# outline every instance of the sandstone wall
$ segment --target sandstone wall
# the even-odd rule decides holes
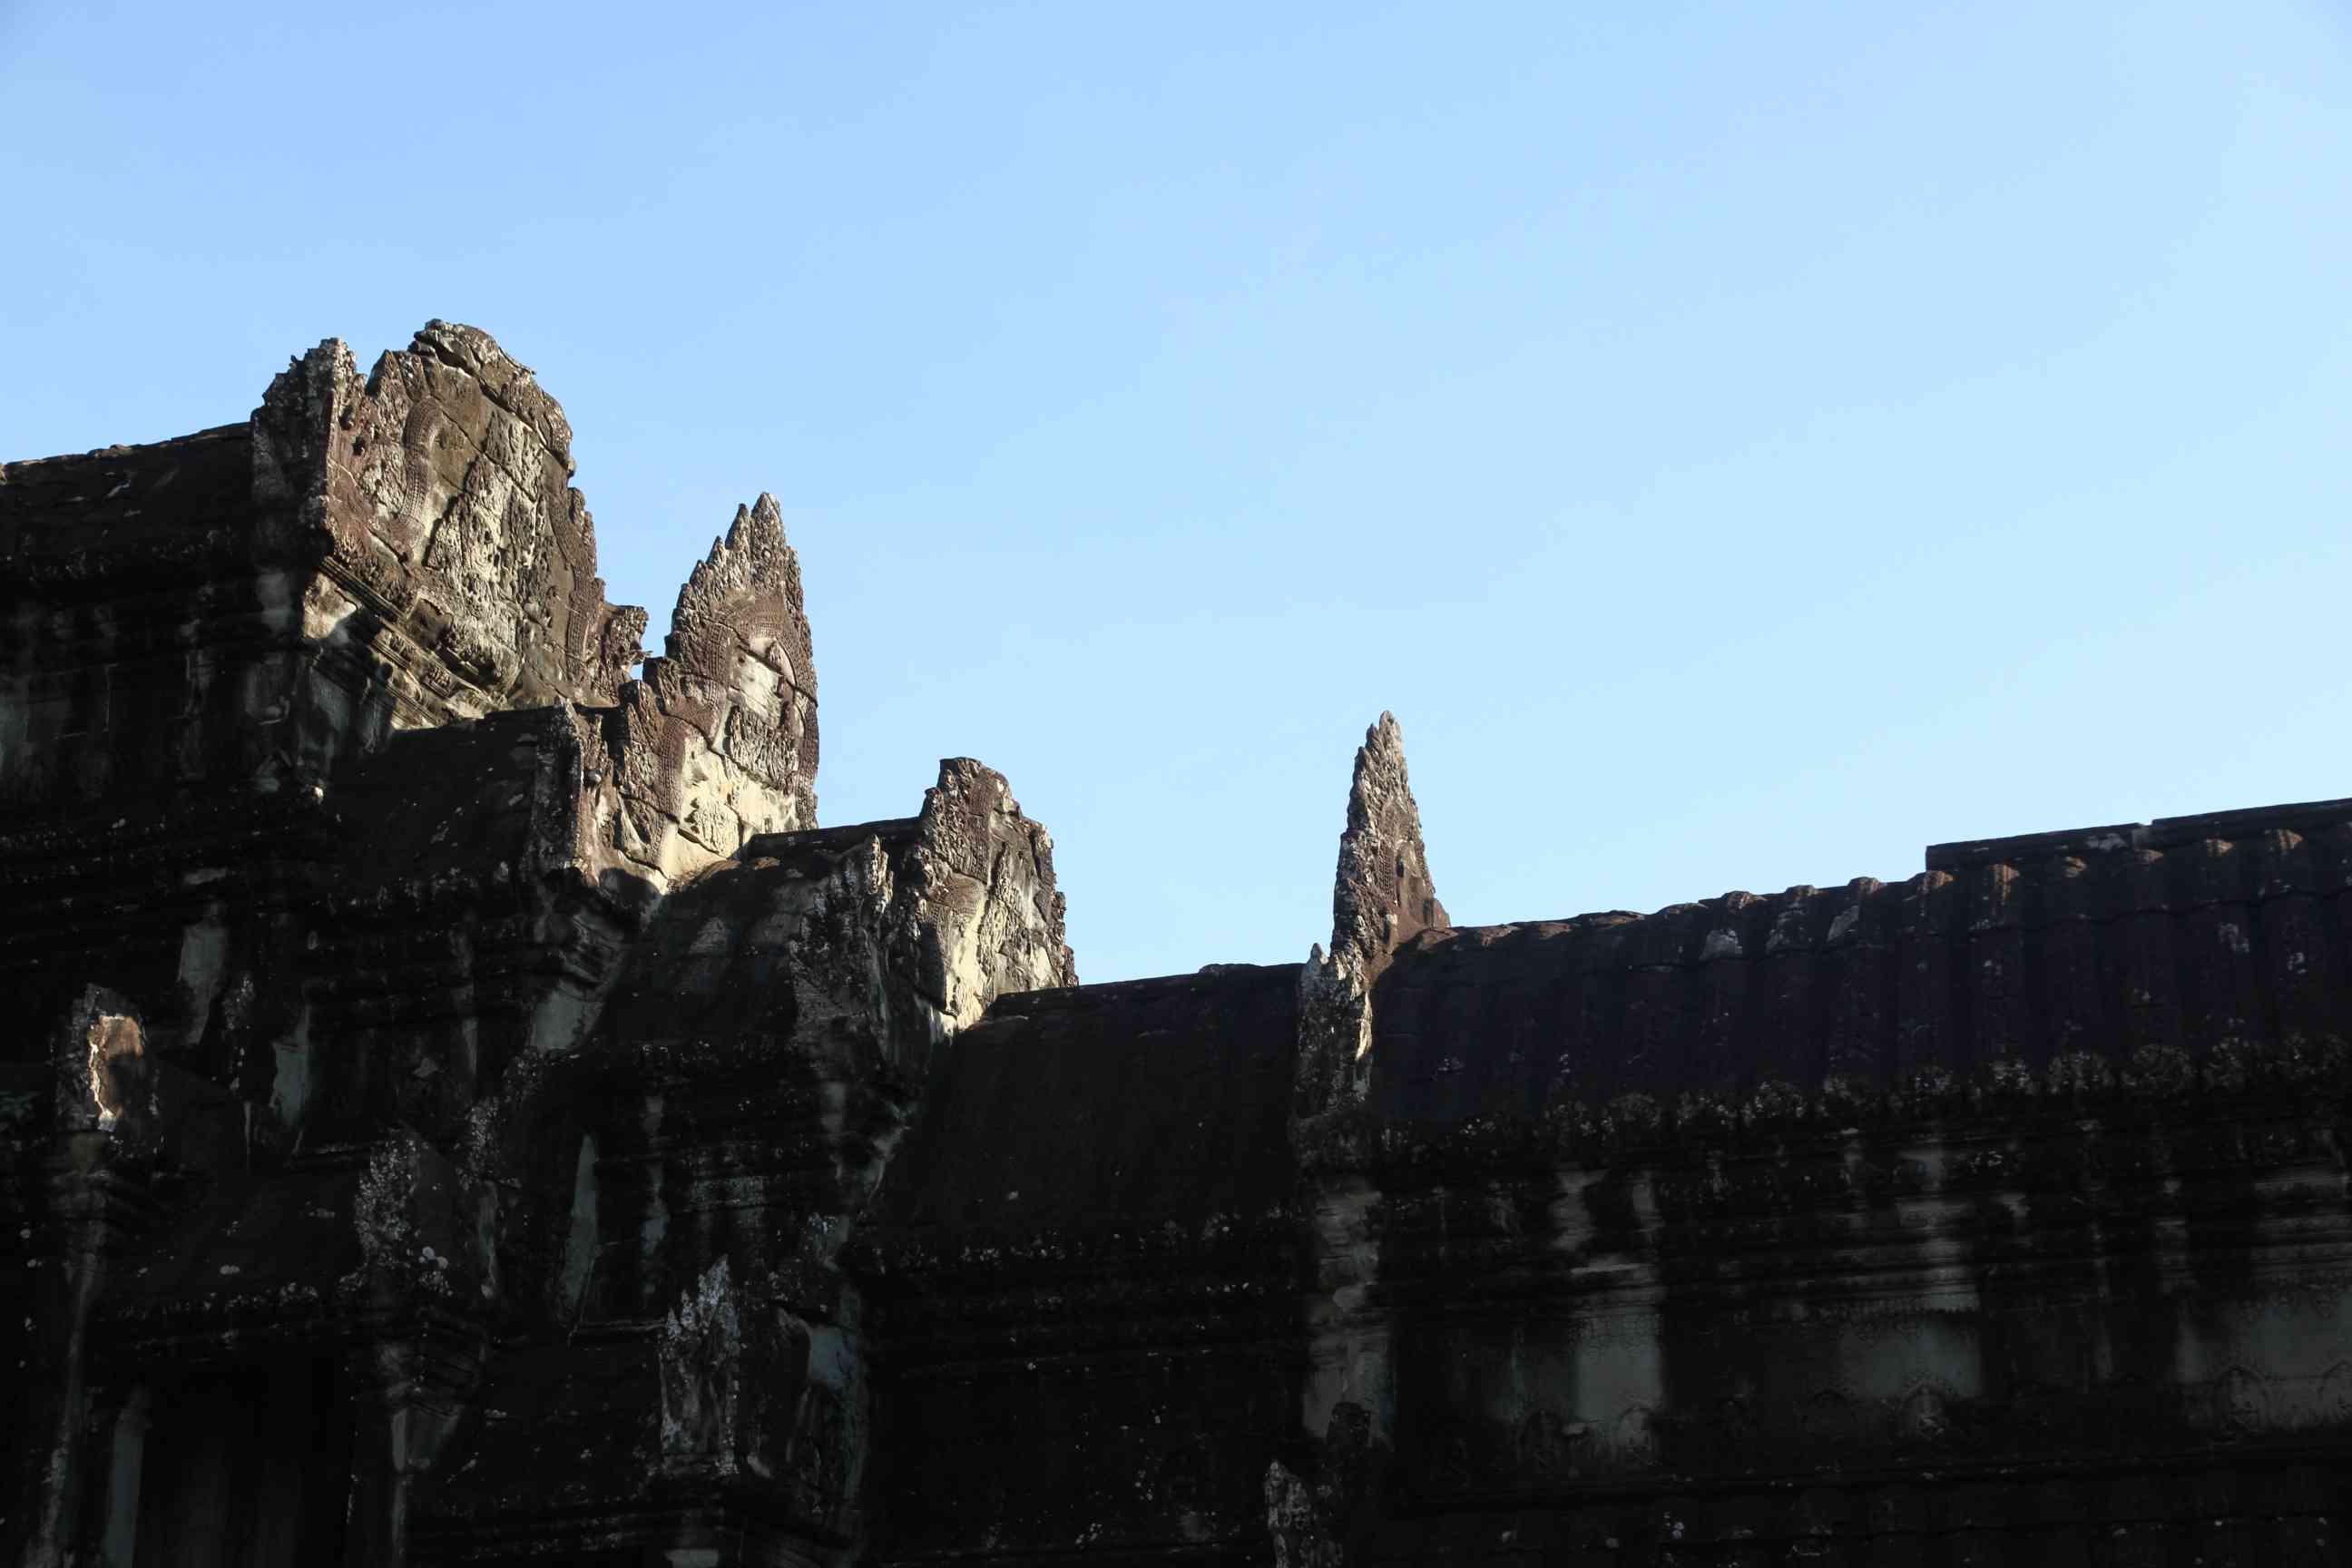
[[[772,498],[744,508],[686,580],[663,654],[639,662],[643,612],[605,603],[561,409],[484,333],[436,321],[363,378],[339,342],[295,361],[246,425],[0,470],[0,1355],[18,1394],[0,1439],[0,1556],[26,1566],[928,1563],[2314,1563],[2340,1562],[2352,1428],[2352,801],[1934,847],[1918,877],[1499,926],[1456,927],[1438,900],[1396,721],[1384,714],[1358,752],[1334,873],[1332,934],[1303,963],[1080,987],[1047,832],[982,763],[950,758],[905,818],[818,827],[816,678],[798,566]]]

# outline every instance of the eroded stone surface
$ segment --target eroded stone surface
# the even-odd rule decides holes
[[[1077,984],[1076,964],[1066,937],[1066,901],[1055,889],[1051,837],[1042,826],[1024,817],[1003,776],[967,758],[942,763],[939,784],[926,794],[916,847],[893,904],[893,937],[927,999],[956,1026],[970,1026],[998,994]]]
[[[1417,805],[1411,790],[1401,728],[1391,714],[1383,712],[1357,752],[1335,887],[1331,961],[1371,984],[1394,951],[1424,930],[1445,928],[1449,923],[1429,868]]]
[[[643,678],[624,688],[617,708],[582,712],[583,736],[597,783],[584,842],[599,860],[665,884],[736,851],[752,836],[815,826],[818,740],[814,666],[798,568],[772,497],[762,494],[754,507],[740,509],[729,532],[695,569],[680,595],[665,657],[646,660]]]
[[[1435,893],[1403,751],[1401,726],[1384,711],[1356,754],[1335,880],[1333,930],[1328,953],[1317,945],[1301,977],[1301,1037],[1295,1109],[1310,1142],[1312,1128],[1360,1100],[1365,1086],[1365,1058],[1370,1047],[1370,991],[1399,947],[1424,931],[1446,929],[1450,921]]]
[[[566,700],[610,704],[637,656],[645,612],[606,605],[598,575],[593,526],[583,498],[572,487],[571,430],[558,405],[484,331],[434,321],[402,352],[383,354],[363,382],[345,344],[331,340],[312,350],[273,383],[253,421],[254,495],[260,504],[288,507],[325,545],[321,572],[306,583],[300,602],[305,637],[331,645],[340,630],[392,667],[394,722],[413,726]]]
[[[951,758],[905,818],[819,828],[813,644],[778,507],[762,495],[690,573],[666,651],[632,679],[643,614],[604,604],[562,411],[482,332],[436,322],[363,380],[336,342],[298,360],[245,426],[0,469],[0,997],[1,1361],[23,1393],[0,1429],[0,1553],[15,1563],[118,1565],[1191,1563],[2336,1563],[2352,1447],[2352,801],[1935,846],[1920,876],[1511,925],[1455,929],[1437,901],[1395,721],[1383,714],[1355,759],[1328,949],[1297,964],[1078,986],[1047,833],[981,763]]]

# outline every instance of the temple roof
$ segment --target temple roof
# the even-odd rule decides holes
[[[2040,1074],[2062,1058],[2084,1056],[2120,1064],[2150,1048],[2202,1059],[2219,1051],[2352,1037],[2339,900],[2352,882],[2352,803],[2336,800],[1933,847],[1924,873],[1895,885],[1863,879],[1830,890],[1800,886],[1769,897],[1738,892],[1664,910],[1423,932],[1402,949],[1375,992],[1372,1104],[1386,1117],[1442,1122],[1478,1115],[1536,1115],[1566,1100],[1597,1106],[1622,1094],[1744,1096],[1774,1080],[1811,1093],[1833,1077],[1873,1091],[1937,1070],[1962,1077],[2007,1062]]]
[[[1257,1215],[1289,1203],[1293,1173],[1286,1136],[1299,965],[1227,965],[1193,974],[1000,996],[979,1024],[958,1037],[926,1095],[926,1119],[892,1166],[882,1213],[895,1227],[1014,1236],[1044,1230],[1142,1232],[1172,1224],[1194,1232],[1219,1215]]]

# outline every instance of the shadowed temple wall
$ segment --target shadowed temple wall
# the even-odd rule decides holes
[[[687,577],[664,652],[644,656],[645,611],[606,604],[562,411],[486,333],[436,321],[364,374],[334,341],[293,360],[247,420],[167,442],[0,466],[0,1365],[8,1369],[0,1552],[25,1568],[440,1563],[716,1568],[866,1564],[2288,1564],[2338,1563],[2352,1475],[2352,802],[2324,802],[1932,847],[1918,876],[1494,927],[1456,927],[1437,898],[1396,724],[1384,714],[1358,753],[1337,860],[1332,933],[1300,963],[1080,986],[1046,831],[982,763],[950,758],[890,821],[819,825],[817,676],[797,563],[772,499],[742,508]]]

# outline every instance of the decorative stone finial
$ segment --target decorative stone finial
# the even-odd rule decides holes
[[[1411,789],[1401,730],[1392,715],[1384,710],[1357,753],[1335,885],[1331,961],[1350,970],[1366,990],[1397,948],[1424,929],[1448,927],[1450,920],[1437,898],[1428,864],[1416,803]]]

